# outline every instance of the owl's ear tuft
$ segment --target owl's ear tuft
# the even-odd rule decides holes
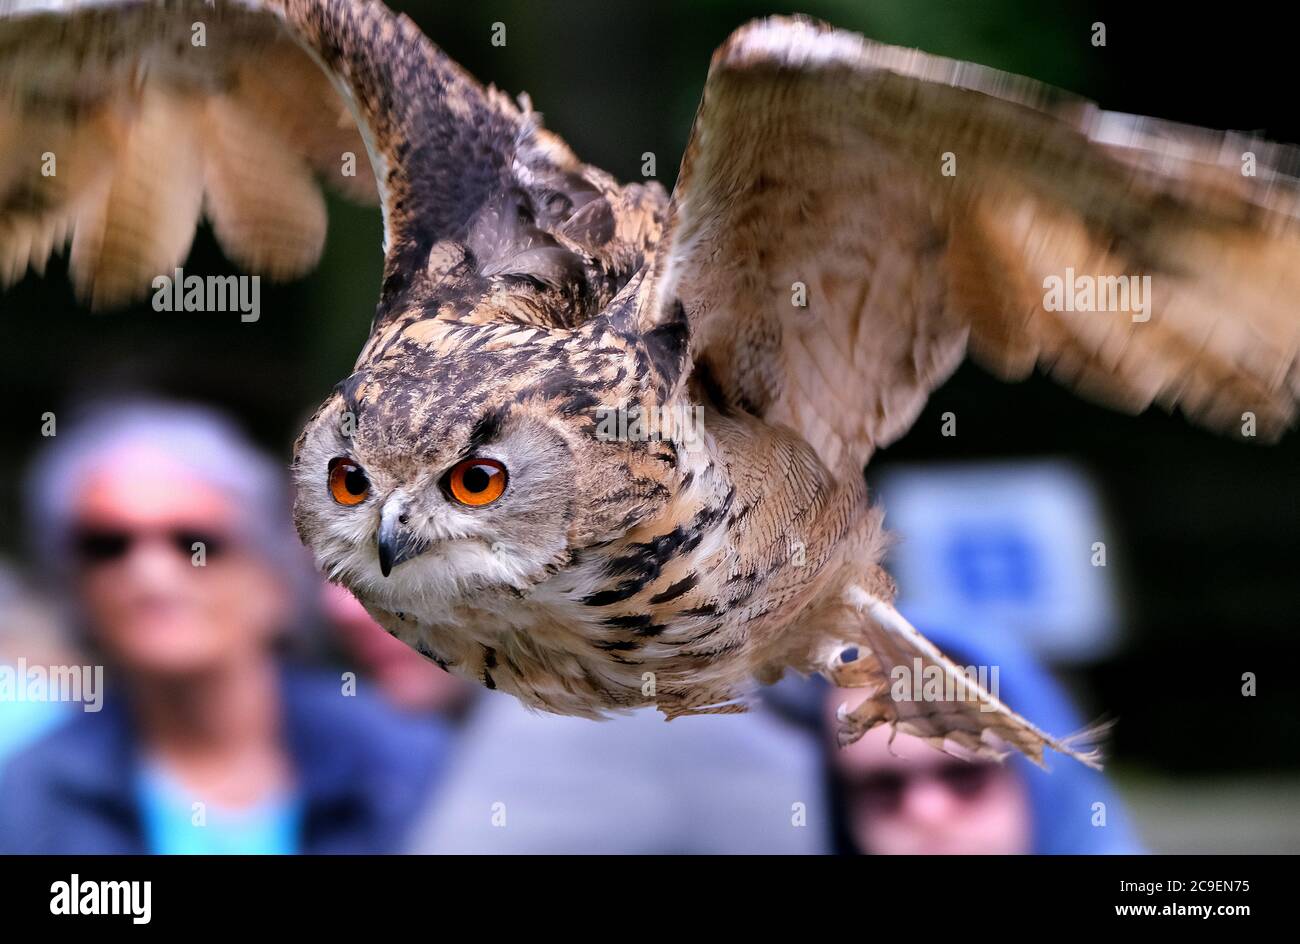
[[[664,394],[676,388],[684,373],[689,355],[690,326],[681,300],[676,300],[671,309],[669,317],[641,336],[653,371],[657,376]]]

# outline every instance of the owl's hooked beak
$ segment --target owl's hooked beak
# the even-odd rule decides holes
[[[427,549],[428,544],[419,538],[406,526],[408,519],[405,509],[405,499],[394,496],[386,502],[381,512],[381,520],[377,540],[378,558],[381,572],[384,577],[388,577],[394,567],[416,556]]]

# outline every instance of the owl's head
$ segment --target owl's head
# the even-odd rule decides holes
[[[400,344],[340,384],[308,423],[294,450],[295,518],[301,537],[328,578],[344,583],[364,600],[387,609],[417,612],[440,610],[495,587],[525,591],[569,565],[586,549],[612,541],[669,502],[682,475],[676,447],[667,439],[626,436],[607,420],[609,408],[662,395],[663,382],[641,339],[611,331],[535,332],[535,338],[521,340],[519,326],[464,326],[477,343],[440,333],[437,344]]]

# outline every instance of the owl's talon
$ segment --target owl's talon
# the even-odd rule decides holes
[[[837,721],[835,733],[838,745],[842,748],[854,743],[870,730],[889,719],[876,703],[875,697],[868,697],[853,709],[849,709],[847,703],[840,705],[836,713]]]

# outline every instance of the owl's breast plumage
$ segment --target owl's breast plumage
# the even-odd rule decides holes
[[[864,488],[839,486],[818,469],[810,450],[793,438],[755,438],[752,419],[709,415],[707,449],[680,455],[681,478],[662,512],[637,522],[617,539],[574,551],[566,564],[528,590],[495,589],[429,612],[371,610],[388,630],[444,668],[488,688],[506,691],[537,710],[594,717],[613,711],[653,706],[669,715],[744,710],[739,701],[775,663],[799,664],[806,651],[791,659],[791,642],[816,636],[784,633],[793,615],[825,591],[835,576],[840,538],[868,513]],[[764,488],[762,471],[806,465],[805,474],[786,476],[784,489]]]

